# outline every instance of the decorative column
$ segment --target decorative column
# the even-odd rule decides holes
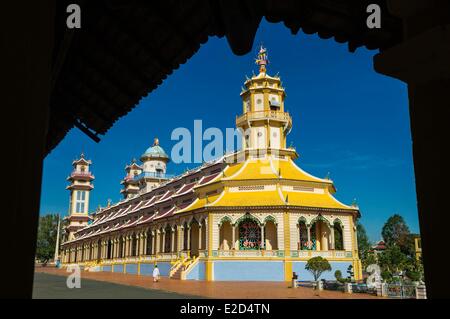
[[[107,244],[106,240],[104,240],[102,241],[103,249],[103,259],[107,259]]]
[[[156,248],[157,242],[157,234],[155,230],[153,230],[151,231],[152,239],[152,255],[155,255],[157,252]]]
[[[132,243],[132,238],[129,234],[127,237],[127,257],[131,256],[132,251],[131,247]]]
[[[201,250],[202,248],[202,227],[200,223],[198,226],[198,250]]]
[[[261,232],[261,246],[260,248],[264,250],[266,245],[265,240],[265,229],[264,231],[265,226],[263,223],[261,226],[260,224]]]
[[[330,250],[335,250],[335,240],[334,225],[330,225],[330,236],[331,240],[330,245]]]
[[[146,230],[143,234],[143,242],[141,255],[146,255],[147,251],[147,240],[148,240],[147,238],[148,234],[147,236],[147,232]]]
[[[307,229],[307,233],[308,247],[310,249],[312,248],[311,237],[311,233],[310,231],[311,225],[306,225]]]
[[[191,228],[189,224],[187,227],[187,250],[190,250],[190,236]]]
[[[171,252],[173,253],[175,250],[175,228],[171,227]]]
[[[205,234],[204,238],[205,236],[204,250],[206,250],[207,252],[209,245],[209,230],[208,223],[208,219],[207,217],[204,221],[204,226],[205,226],[204,230]]]
[[[155,254],[156,254],[160,253],[160,249],[161,233],[159,229],[157,229],[156,232],[156,241]]]
[[[449,110],[448,105],[450,82],[449,40],[450,36],[450,2],[443,0],[428,1],[418,0],[389,0],[387,8],[391,14],[401,19],[403,33],[399,42],[374,56],[374,67],[377,72],[401,80],[408,84],[408,96],[411,133],[420,228],[424,253],[423,259],[428,298],[448,298],[449,294],[448,283],[442,279],[442,265],[438,260],[440,253],[447,250],[447,237],[450,215],[443,213],[442,209],[446,204],[447,193],[446,180],[443,176],[447,163],[443,146],[447,144]]]
[[[180,230],[179,243],[180,241],[179,250],[181,251],[185,250],[184,243],[185,233],[184,226],[180,226]]]
[[[236,229],[235,224],[230,225],[232,226],[232,245],[231,249],[235,250],[236,248],[236,238],[235,240],[236,235],[235,237]],[[239,250],[239,247],[238,248]]]
[[[112,239],[112,259],[115,259],[116,257],[116,250],[117,244],[116,239],[114,236]]]
[[[126,241],[126,236],[122,236],[122,241],[121,254],[121,258],[127,257],[125,256],[126,250],[126,245],[127,239]]]

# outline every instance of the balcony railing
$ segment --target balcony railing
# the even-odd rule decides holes
[[[331,250],[326,251],[306,250],[294,250],[292,251],[291,252],[291,257],[308,258],[316,257],[333,258],[350,258],[352,257],[352,253],[351,251]]]
[[[292,120],[292,119],[289,113],[287,112],[268,110],[265,110],[261,111],[247,112],[240,116],[236,116],[236,124],[238,125],[248,120],[269,119],[279,120],[285,122],[289,123],[291,126]]]
[[[215,257],[270,257],[284,257],[284,252],[280,250],[216,250],[212,251],[212,256]]]
[[[172,252],[164,253],[160,252],[155,255],[129,256],[120,258],[106,259],[101,259],[101,264],[106,265],[121,263],[154,262],[157,261],[174,261],[180,259],[185,259],[190,257],[190,251],[180,251],[178,252]],[[235,258],[237,259],[242,258],[285,258],[284,250],[212,250],[212,257],[216,257]],[[352,258],[352,251],[331,250],[327,251],[303,250],[290,250],[290,257],[295,258],[308,259],[318,256],[331,259],[348,258]],[[207,258],[208,254],[207,250],[198,250],[198,257],[203,258]],[[76,262],[81,265],[89,264],[93,262],[97,263],[97,259],[81,261]]]
[[[136,175],[133,178],[133,180],[137,180],[148,177],[149,178],[156,178],[165,179],[169,179],[174,177],[174,175],[157,172],[143,172],[143,173]]]
[[[71,172],[70,177],[87,177],[94,178],[94,176],[91,172],[87,171],[81,172],[83,171],[75,171],[77,170]]]

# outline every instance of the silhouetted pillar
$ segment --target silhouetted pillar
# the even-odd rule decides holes
[[[2,223],[9,226],[0,233],[0,242],[9,244],[2,245],[2,256],[14,262],[14,268],[7,262],[0,263],[0,272],[3,276],[0,297],[17,298],[31,298],[32,292],[37,230],[39,214],[42,168],[48,123],[52,57],[53,49],[55,0],[30,2],[26,4],[16,1],[2,3],[0,14],[0,35],[2,46],[0,75],[2,86],[1,102],[2,108],[2,123],[1,127],[2,149],[12,156],[18,169],[4,170],[3,175],[4,180],[8,180],[8,200],[4,201],[3,208],[6,213],[2,217]],[[14,243],[10,242],[14,237]]]
[[[447,249],[448,226],[450,222],[450,215],[442,208],[447,206],[447,182],[444,176],[449,161],[444,159],[444,151],[447,151],[448,145],[449,96],[450,88],[450,2],[445,0],[424,1],[416,0],[392,0],[388,2],[390,13],[403,19],[405,33],[403,42],[374,56],[374,67],[377,72],[399,79],[408,84],[408,91],[413,154],[420,225],[423,248],[423,258],[428,298],[444,298],[450,295],[447,283],[442,278],[442,255]]]

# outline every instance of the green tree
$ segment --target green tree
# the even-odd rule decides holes
[[[334,274],[335,277],[337,281],[340,281],[342,278],[342,272],[340,270],[336,270]]]
[[[414,253],[414,240],[407,225],[402,216],[395,214],[388,218],[382,229],[382,235],[383,239],[387,246],[395,245],[399,246],[402,252],[411,257]]]
[[[351,281],[347,278],[343,278],[342,276],[342,272],[340,270],[336,270],[334,274],[337,281],[341,283],[346,283]]]
[[[378,261],[382,271],[382,275],[383,279],[388,280],[392,279],[395,274],[406,269],[407,265],[410,260],[411,259],[401,251],[400,247],[396,245],[392,245],[387,247],[383,252],[378,255]]]
[[[356,224],[357,230],[357,235],[358,251],[363,267],[364,271],[368,265],[375,263],[373,255],[370,251],[371,251],[371,246],[372,246],[367,235],[365,228],[358,220]]]
[[[331,266],[328,261],[328,260],[319,256],[318,257],[314,257],[308,260],[307,264],[305,265],[305,269],[309,271],[313,276],[315,281],[319,279],[323,272],[327,271],[331,271]]]
[[[47,214],[49,215],[40,216],[38,230],[37,243],[36,254],[36,258],[40,261],[45,263],[54,258],[57,233],[58,215],[56,214]]]

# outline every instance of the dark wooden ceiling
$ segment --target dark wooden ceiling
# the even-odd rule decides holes
[[[77,126],[95,139],[97,134],[104,135],[114,123],[133,109],[142,98],[158,87],[165,78],[191,57],[210,36],[226,37],[232,51],[238,55],[247,54],[252,48],[254,36],[263,16],[270,22],[282,22],[295,36],[300,30],[307,34],[317,33],[322,39],[332,38],[341,43],[347,43],[350,53],[362,46],[372,49],[385,49],[401,41],[402,35],[401,20],[388,15],[385,0],[203,0],[168,1],[110,0],[80,1],[82,17],[80,29],[66,29],[66,6],[73,1],[57,0],[56,39],[52,68],[53,82],[49,128],[46,147],[47,154],[62,140],[70,129]],[[378,3],[382,9],[382,28],[370,30],[366,25],[368,3]]]

